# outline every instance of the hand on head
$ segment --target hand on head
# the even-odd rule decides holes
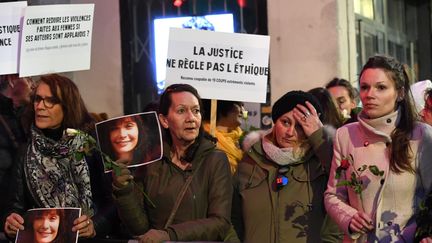
[[[300,104],[296,104],[298,105],[293,109],[293,115],[296,120],[301,126],[306,136],[308,137],[323,126],[323,125],[319,118],[319,115],[316,110],[310,102],[306,101],[306,107]]]
[[[432,243],[432,237],[427,237],[429,238],[425,238],[420,241],[420,243]]]
[[[20,215],[16,213],[11,213],[6,219],[4,227],[4,232],[11,238],[15,237],[19,228],[19,230],[24,230],[24,219]]]
[[[87,215],[83,215],[73,221],[74,227],[73,225],[72,231],[74,232],[78,231],[79,233],[79,237],[91,238],[95,236],[96,236],[96,230],[95,232],[93,221]]]

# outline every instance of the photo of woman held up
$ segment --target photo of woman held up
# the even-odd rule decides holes
[[[78,237],[78,233],[71,230],[73,226],[73,221],[80,216],[80,208],[39,208],[37,209],[30,209],[25,216],[25,229],[19,231],[16,238],[16,243],[54,243],[73,242],[77,242]]]
[[[121,160],[128,161],[128,167],[134,167],[150,163],[159,159],[162,157],[162,150],[161,145],[162,143],[159,123],[155,112],[145,112],[147,113],[142,113],[118,117],[105,121],[96,124],[96,128],[98,140],[101,150],[113,160]]]

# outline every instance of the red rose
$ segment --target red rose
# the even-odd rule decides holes
[[[345,170],[349,168],[350,164],[348,159],[342,159],[341,162],[340,168]]]

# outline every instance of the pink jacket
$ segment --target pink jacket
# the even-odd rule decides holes
[[[359,122],[348,124],[337,130],[334,145],[334,152],[328,185],[325,195],[325,205],[328,213],[345,233],[344,242],[412,242],[416,227],[414,215],[418,209],[420,202],[430,190],[432,185],[432,126],[421,123],[415,125],[410,143],[413,154],[411,163],[416,170],[416,174],[406,172],[399,174],[390,171],[389,166],[390,151],[388,146],[391,142],[390,134],[394,129],[399,120],[398,111],[384,117],[371,120],[366,119],[360,115]],[[348,229],[351,218],[360,210],[366,212],[372,218],[375,229],[366,235],[354,234],[349,234]],[[362,189],[361,196],[354,191],[351,186],[336,186],[341,180],[349,180],[354,169],[356,169],[362,182]],[[342,173],[339,179],[335,178],[336,170],[341,164],[341,160],[352,157],[351,165]],[[361,173],[357,170],[364,165],[374,165],[384,172],[384,176],[376,176],[367,169]]]

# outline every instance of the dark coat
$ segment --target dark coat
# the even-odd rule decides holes
[[[2,122],[0,122],[0,190],[2,193],[0,200],[0,219],[3,219],[6,213],[7,202],[9,197],[9,190],[11,183],[11,175],[13,164],[18,154],[17,150],[12,139],[7,130]],[[20,144],[25,143],[25,135],[22,128],[17,111],[14,109],[12,100],[0,94],[0,114],[14,136],[16,143]],[[1,220],[0,225],[0,229],[3,229],[4,220]]]
[[[212,241],[223,240],[226,233],[230,226],[230,219],[232,196],[232,186],[230,169],[227,157],[223,152],[215,149],[215,144],[203,138],[196,152],[192,164],[192,170],[182,170],[170,161],[170,146],[164,143],[164,157],[160,160],[149,165],[141,167],[143,174],[135,177],[135,183],[130,183],[125,187],[121,189],[114,188],[114,196],[121,220],[133,235],[142,235],[150,229],[157,229],[162,230],[170,214],[179,192],[188,177],[194,172],[194,168],[198,168],[183,198],[172,223],[167,230],[172,241]],[[134,185],[143,186],[144,190],[157,207],[153,207],[146,201],[144,202],[142,194]]]

